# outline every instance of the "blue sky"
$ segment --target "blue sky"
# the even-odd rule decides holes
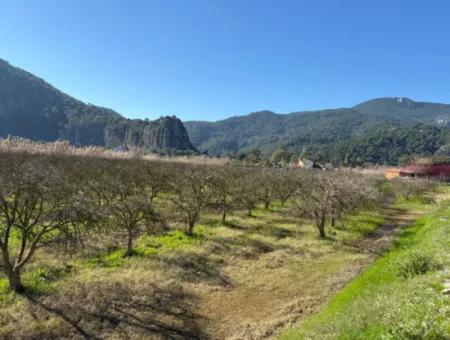
[[[450,1],[354,0],[291,0],[81,0],[73,1],[51,0],[0,0],[0,57],[45,79],[68,94],[87,102],[112,108],[130,118],[155,118],[167,114],[174,114],[185,120],[214,120],[265,109],[281,112],[349,106],[371,98],[383,96],[406,96],[416,100],[450,102],[450,20]]]

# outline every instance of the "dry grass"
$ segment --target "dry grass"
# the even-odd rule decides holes
[[[347,245],[345,240],[363,237],[354,220],[345,228],[333,230],[329,240],[320,240],[314,227],[306,221],[299,221],[280,208],[272,212],[256,209],[254,218],[236,214],[223,225],[215,214],[205,215],[197,230],[201,237],[187,239],[174,234],[159,239],[157,249],[147,240],[141,240],[138,247],[143,252],[132,258],[124,259],[112,252],[101,263],[80,256],[66,261],[66,266],[52,259],[42,250],[28,270],[29,283],[35,286],[35,292],[27,297],[20,297],[7,292],[5,280],[0,278],[0,335],[19,338],[40,337],[136,339],[196,339],[200,338],[221,339],[259,339],[273,337],[283,328],[316,311],[338,290],[372,260],[373,254]],[[372,220],[372,228],[381,220],[379,216]],[[40,267],[47,270],[36,274]]]
[[[96,157],[120,159],[128,159],[137,158],[152,161],[174,161],[183,163],[217,165],[224,165],[231,161],[226,158],[209,158],[201,155],[191,156],[162,156],[155,153],[147,153],[139,148],[132,148],[126,152],[114,150],[99,146],[95,146],[77,147],[72,145],[67,141],[43,142],[37,142],[18,137],[11,137],[4,139],[0,138],[0,152],[25,152],[35,154],[47,154],[66,155]]]

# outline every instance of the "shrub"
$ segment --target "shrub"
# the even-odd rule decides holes
[[[409,254],[405,260],[399,264],[398,275],[405,278],[409,278],[418,275],[422,275],[428,272],[434,271],[438,270],[442,268],[442,264],[436,257],[433,253],[416,251]]]

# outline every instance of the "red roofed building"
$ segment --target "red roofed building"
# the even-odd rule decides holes
[[[385,171],[385,176],[390,179],[397,177],[419,177],[434,178],[444,180],[450,179],[450,164],[421,164],[419,165],[409,165],[402,168],[389,169]]]

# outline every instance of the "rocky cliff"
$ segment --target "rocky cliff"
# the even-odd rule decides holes
[[[9,135],[27,138],[32,140],[49,141],[60,139],[69,140],[72,144],[81,146],[96,145],[111,147],[123,146],[132,147],[140,147],[150,150],[158,151],[162,150],[183,151],[195,151],[182,122],[176,117],[163,117],[154,121],[126,119],[118,113],[112,110],[84,103],[60,91],[41,79],[0,59],[0,137],[5,137]]]

